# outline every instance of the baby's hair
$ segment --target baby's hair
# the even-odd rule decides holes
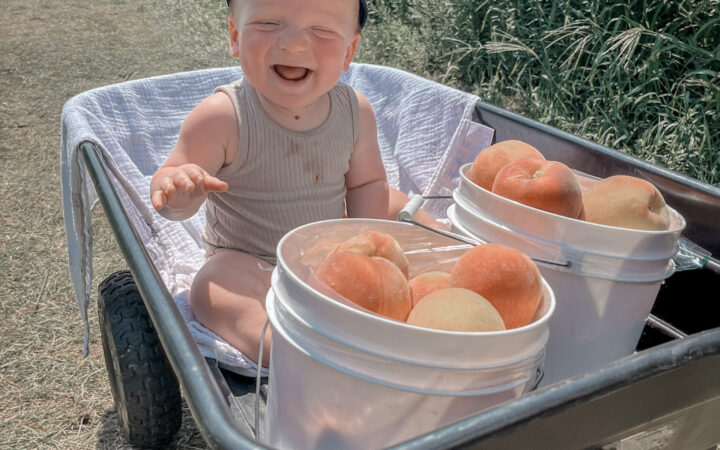
[[[359,0],[359,14],[358,18],[359,30],[363,29],[366,23],[368,14],[368,10],[366,0]],[[227,0],[228,7],[230,6],[231,0]]]

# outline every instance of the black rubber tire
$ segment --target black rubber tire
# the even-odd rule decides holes
[[[120,271],[110,275],[99,285],[99,316],[104,356],[115,405],[124,434],[129,443],[137,447],[148,448],[164,446],[171,443],[180,427],[182,414],[180,388],[133,278],[129,271]]]

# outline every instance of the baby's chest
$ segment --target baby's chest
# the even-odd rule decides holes
[[[279,182],[284,186],[304,186],[316,184],[344,184],[344,178],[349,169],[349,164],[352,147],[346,143],[326,139],[322,142],[295,140],[289,140],[283,145],[267,149],[263,152],[258,152],[254,155],[248,154],[249,158],[243,168],[246,175],[245,180],[257,186],[275,187]]]

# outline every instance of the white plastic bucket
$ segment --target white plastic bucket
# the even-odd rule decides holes
[[[535,386],[542,365],[548,334],[548,322],[554,311],[555,302],[551,287],[543,280],[544,296],[535,321],[526,327],[500,332],[466,333],[424,329],[382,317],[334,299],[310,286],[311,267],[329,247],[322,243],[342,241],[366,229],[372,229],[393,235],[403,247],[410,261],[411,275],[433,269],[448,269],[468,247],[415,226],[396,222],[346,219],[310,224],[290,232],[278,245],[278,265],[274,272],[266,303],[273,331],[269,385],[266,419],[268,444],[281,448],[380,448],[401,442],[522,394]]]
[[[678,239],[685,224],[684,219],[670,207],[671,225],[668,231],[652,231],[634,230],[595,224],[542,211],[499,196],[472,183],[464,175],[470,164],[462,167],[460,184],[453,194],[454,203],[448,210],[448,216],[455,231],[484,241],[500,243],[518,248],[536,260],[549,261],[537,263],[541,273],[552,287],[557,299],[557,310],[550,322],[550,338],[546,349],[545,376],[539,385],[544,386],[569,377],[594,370],[612,361],[633,354],[662,282],[674,272],[672,258],[678,250]]]

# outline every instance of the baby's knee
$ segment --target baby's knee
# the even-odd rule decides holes
[[[223,303],[227,301],[241,301],[246,298],[255,299],[264,299],[270,286],[270,273],[261,269],[256,262],[243,253],[225,252],[210,258],[195,276],[191,287],[190,298],[190,303],[193,308],[205,306],[211,308],[213,303]]]
[[[194,310],[208,304],[211,296],[211,287],[217,278],[217,274],[212,265],[206,263],[195,275],[191,286],[189,298],[191,308]]]
[[[206,275],[209,270],[209,267],[206,260],[206,262],[196,273],[193,278],[191,286],[192,289],[195,289],[196,286],[206,284],[207,280],[207,276]]]

